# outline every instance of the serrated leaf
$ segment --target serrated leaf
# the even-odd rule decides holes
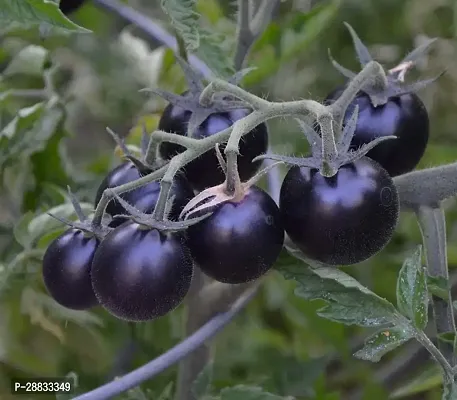
[[[234,74],[234,69],[232,59],[228,56],[228,52],[224,50],[222,43],[223,41],[221,37],[212,33],[202,30],[200,44],[195,53],[211,70],[216,76],[223,78],[227,78]]]
[[[200,16],[196,10],[196,6],[197,0],[161,0],[161,6],[164,12],[169,16],[171,23],[183,40],[186,46],[187,50],[191,51],[197,49],[200,44],[199,21]]]
[[[407,317],[412,321],[417,328],[422,329],[426,327],[428,320],[428,295],[426,274],[421,262],[421,245],[410,257],[405,260],[398,277],[397,284],[397,297],[398,309]]]
[[[409,397],[415,394],[426,392],[432,389],[442,385],[443,380],[442,371],[438,365],[434,364],[432,366],[423,371],[416,377],[402,386],[396,389],[388,398],[395,399]]]
[[[293,397],[288,396],[288,397],[279,396],[265,391],[260,387],[241,385],[236,386],[222,389],[220,393],[220,400],[293,400]]]
[[[41,46],[29,45],[22,49],[16,54],[3,72],[3,75],[8,76],[18,74],[22,74],[34,76],[41,76],[49,55],[49,51]]]
[[[193,383],[191,389],[194,396],[199,399],[209,394],[213,378],[214,363],[210,361],[199,374]]]
[[[88,30],[79,26],[66,17],[60,10],[56,2],[49,0],[3,0],[0,9],[0,24],[4,30],[11,27],[18,26],[29,28],[38,25],[55,27],[63,29],[70,32],[91,32]]]
[[[394,322],[397,312],[395,308],[391,303],[377,295],[362,285],[355,279],[342,271],[333,267],[325,267],[311,268],[304,265],[282,266],[279,270],[286,279],[291,279],[299,282],[294,294],[300,297],[310,300],[322,299],[326,301],[327,305],[318,311],[318,315],[331,320],[349,325],[367,326],[365,327],[384,325]]]
[[[410,329],[399,327],[394,327],[392,328],[384,329],[377,332],[371,336],[366,340],[363,348],[355,353],[354,356],[360,359],[374,362],[378,362],[384,355],[398,347],[412,338],[413,338],[414,334]]]

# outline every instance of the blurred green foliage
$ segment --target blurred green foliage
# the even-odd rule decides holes
[[[118,18],[89,2],[71,18],[94,33],[68,36],[51,36],[42,41],[35,29],[24,31],[19,26],[0,35],[0,128],[0,176],[2,185],[0,200],[0,399],[8,400],[11,377],[78,375],[79,391],[89,390],[156,357],[177,343],[182,337],[182,307],[165,318],[132,327],[99,309],[89,312],[72,312],[60,307],[47,296],[42,283],[40,260],[46,245],[64,229],[44,213],[50,210],[59,216],[72,217],[72,210],[64,187],[69,184],[91,213],[95,190],[106,172],[119,161],[104,126],[128,137],[128,143],[138,144],[143,121],[149,130],[155,129],[164,102],[137,92],[143,87],[156,85],[179,93],[185,89],[183,77],[171,53]],[[380,63],[391,66],[425,37],[442,37],[412,76],[431,77],[446,69],[447,73],[435,84],[420,93],[430,112],[432,138],[420,168],[455,161],[457,139],[455,113],[457,98],[456,8],[452,0],[346,0],[308,1],[282,1],[278,14],[254,47],[248,65],[258,67],[245,79],[245,86],[255,93],[276,100],[307,98],[322,100],[331,89],[344,82],[328,61],[327,48],[331,49],[334,58],[349,68],[357,68],[350,37],[341,22],[350,22]],[[416,350],[415,346],[399,348],[377,364],[356,360],[352,355],[370,332],[365,329],[343,326],[315,315],[322,302],[308,302],[293,295],[294,285],[273,271],[265,282],[260,293],[247,309],[215,339],[213,391],[239,384],[259,386],[279,395],[318,400],[357,399],[385,400],[391,392],[397,398],[438,399],[440,379],[425,355],[402,371],[400,361]],[[405,213],[393,240],[385,250],[368,261],[345,270],[379,295],[395,303],[396,278],[404,258],[422,239],[414,215]],[[294,121],[277,120],[269,123],[274,152],[304,155],[309,150]],[[208,26],[232,38],[235,30],[232,5],[227,1],[199,0],[198,8]],[[44,99],[37,107],[36,100],[8,93],[10,89],[37,89],[43,87],[43,70],[50,64],[60,66],[52,76],[55,88],[69,100],[65,109]],[[176,376],[175,366],[143,385],[142,389],[150,399],[169,399]],[[457,210],[452,199],[447,204],[449,263],[451,270],[457,266]],[[131,0],[130,4],[166,27],[168,21],[159,6],[149,1]],[[30,44],[43,47],[49,51],[37,66],[16,59]],[[298,265],[297,261],[284,251],[279,265]],[[136,390],[122,398],[143,398]],[[15,115],[20,107],[23,115]]]

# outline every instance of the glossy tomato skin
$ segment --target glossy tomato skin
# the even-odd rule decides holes
[[[108,234],[100,245],[93,262],[92,271],[92,285],[100,304],[112,314],[119,318],[132,321],[147,321],[164,315],[179,305],[189,290],[193,273],[193,263],[183,236],[179,234],[164,234],[155,229],[147,229],[136,223],[128,221],[118,227]]]
[[[98,302],[93,291],[91,283],[91,264],[99,242],[95,237],[88,237],[81,231],[73,228],[66,231],[52,242],[47,249],[44,256],[42,273],[45,286],[52,298],[57,302],[63,306],[71,309],[80,310],[88,309],[98,304]]]
[[[342,166],[334,177],[324,178],[316,169],[292,167],[287,174],[282,185],[280,195],[280,209],[286,232],[297,247],[309,258],[332,265],[354,264],[366,260],[382,249],[391,239],[397,223],[399,212],[399,204],[398,193],[390,176],[379,164],[367,157],[363,157],[353,163]]]
[[[160,182],[155,181],[129,192],[124,193],[119,196],[139,210],[145,213],[152,213],[154,209],[158,199],[160,191]],[[113,169],[105,178],[100,185],[96,194],[95,207],[102,197],[104,189],[115,187],[141,178],[141,175],[137,168],[130,162],[125,162]],[[172,209],[169,218],[172,220],[177,220],[181,211],[194,195],[191,187],[185,178],[181,173],[175,176],[170,195],[175,197]],[[105,211],[112,216],[126,214],[126,211],[119,202],[111,199]],[[113,220],[110,224],[111,227],[116,227],[124,223],[126,219],[121,218]]]
[[[242,181],[246,181],[258,171],[261,165],[261,161],[251,163],[254,158],[266,152],[268,147],[268,134],[267,127],[263,122],[250,132],[243,136],[240,142],[240,155],[238,159],[238,167],[240,175]],[[184,169],[186,176],[193,187],[199,191],[222,183],[226,179],[218,162],[215,149],[207,152],[187,165]],[[194,131],[193,138],[202,139],[215,134],[231,126],[238,120],[243,118],[252,112],[247,109],[239,109],[226,112],[212,114]],[[165,109],[159,122],[158,129],[182,135],[187,135],[187,126],[192,112],[170,104]],[[169,143],[162,143],[160,147],[160,154],[166,160],[185,150],[182,146]],[[221,145],[220,149],[223,154],[226,145]]]
[[[265,273],[271,268],[278,257],[284,242],[284,230],[278,207],[269,195],[259,188],[252,186],[242,201],[238,203],[232,202],[223,203],[210,217],[188,228],[188,242],[193,258],[204,273],[216,280],[225,283],[236,284],[255,280]]]
[[[379,144],[367,153],[367,156],[378,162],[393,177],[412,171],[418,164],[426,150],[429,136],[429,117],[424,104],[416,94],[412,93],[389,98],[387,104],[376,107],[373,106],[367,94],[360,92],[348,108],[345,117],[345,122],[349,119],[354,109],[355,105],[359,105],[359,114],[356,129],[351,145],[351,149],[356,149],[378,137],[393,135],[397,138]],[[329,94],[325,100],[324,104],[331,104],[342,94],[344,86]]]
[[[60,0],[59,7],[63,14],[67,15],[75,11],[81,7],[85,1],[86,0]]]

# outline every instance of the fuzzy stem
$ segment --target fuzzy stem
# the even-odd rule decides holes
[[[335,175],[339,169],[334,167],[334,162],[338,155],[333,128],[332,120],[331,116],[327,115],[321,115],[318,119],[321,128],[322,144],[322,161],[321,174],[326,177],[330,177]]]
[[[174,177],[180,168],[187,163],[185,158],[180,155],[171,159],[167,169],[161,181],[160,187],[160,191],[158,200],[153,212],[153,218],[157,221],[163,221],[164,219],[165,211],[167,207],[167,203],[169,195],[173,182]]]
[[[180,145],[187,148],[193,147],[199,144],[199,140],[184,136],[172,133],[165,132],[160,130],[155,130],[151,135],[149,142],[147,151],[145,157],[145,161],[147,165],[153,165],[153,164],[157,157],[158,147],[161,142],[166,142]]]
[[[214,94],[222,92],[226,92],[239,99],[247,103],[255,110],[261,109],[265,108],[269,106],[270,102],[259,97],[249,92],[248,92],[237,86],[225,81],[217,79],[210,82],[207,86],[202,92],[200,96],[200,103],[205,106],[210,106],[212,102],[212,98]]]
[[[329,109],[334,117],[336,131],[337,132],[337,140],[342,132],[342,125],[345,113],[348,107],[358,93],[368,82],[372,81],[380,82],[386,79],[384,70],[380,64],[375,61],[371,61],[351,80],[347,87],[338,99],[332,104],[328,106]]]
[[[449,278],[446,248],[446,224],[443,210],[440,207],[420,206],[416,212],[423,239],[428,274],[432,277],[443,278],[448,283]],[[452,332],[455,336],[456,331],[451,294],[449,288],[447,294],[448,298],[444,299],[434,296],[432,297],[432,301],[435,324],[438,337],[438,347],[452,367],[456,364],[456,359],[454,353],[454,346],[448,342],[440,340],[439,334]]]
[[[239,152],[237,148],[237,151],[233,151],[225,152],[227,160],[226,188],[227,194],[231,195],[238,194],[241,188],[241,182],[238,170],[238,166],[237,161]]]

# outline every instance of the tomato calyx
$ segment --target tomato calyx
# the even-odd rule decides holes
[[[156,88],[148,88],[140,90],[143,92],[151,92],[161,97],[174,106],[179,107],[192,113],[188,125],[187,136],[191,137],[199,126],[212,114],[221,113],[242,108],[250,108],[249,105],[242,101],[233,99],[225,94],[220,94],[209,104],[200,104],[200,96],[205,88],[205,78],[200,72],[191,67],[188,63],[178,56],[175,57],[181,67],[188,86],[188,90],[180,95]],[[237,85],[249,70],[243,70],[230,77],[229,82]]]
[[[407,72],[416,65],[417,61],[426,54],[431,46],[437,39],[432,37],[405,56],[399,64],[391,69],[385,72],[384,76],[374,80],[367,82],[361,91],[368,95],[373,106],[376,107],[384,105],[388,102],[389,98],[396,97],[406,94],[414,93],[424,88],[441,77],[445,73],[442,72],[436,76],[429,79],[420,80],[410,84],[404,84],[405,77]],[[373,59],[366,45],[364,44],[355,31],[346,21],[345,24],[352,38],[356,55],[362,67],[374,60]],[[329,58],[334,67],[345,77],[350,81],[357,75],[334,60],[329,49]]]
[[[85,236],[89,238],[95,236],[98,240],[102,240],[112,229],[107,226],[107,224],[102,224],[99,226],[94,226],[92,223],[84,213],[78,200],[71,190],[69,186],[67,188],[69,197],[77,217],[79,221],[72,221],[55,215],[49,212],[48,215],[71,228],[79,230],[83,232]]]
[[[180,214],[180,219],[185,220],[192,215],[200,215],[207,212],[209,217],[218,207],[227,202],[233,202],[238,203],[242,201],[248,193],[250,188],[256,184],[262,176],[263,176],[271,169],[281,163],[275,163],[262,169],[246,182],[241,182],[238,175],[233,179],[235,183],[233,190],[228,186],[228,174],[230,173],[227,169],[227,165],[223,158],[218,145],[216,145],[216,153],[222,169],[226,175],[226,179],[222,184],[205,189],[188,202]],[[233,173],[237,174],[237,170],[232,172]]]
[[[166,207],[163,218],[157,218],[152,214],[144,213],[137,209],[122,198],[112,190],[110,190],[111,196],[116,199],[126,211],[129,214],[117,215],[113,218],[121,218],[130,220],[147,229],[156,229],[161,232],[177,232],[185,230],[190,226],[198,223],[211,215],[211,212],[185,221],[170,221],[167,217],[171,210],[174,199],[174,195],[167,199]]]
[[[106,129],[115,142],[122,153],[123,158],[129,160],[138,169],[139,173],[143,176],[147,175],[164,165],[166,162],[157,157],[158,154],[157,149],[149,147],[150,139],[148,134],[144,125],[143,126],[141,144],[141,157],[139,158],[135,156],[127,146],[122,138],[108,127]]]
[[[334,136],[335,140],[335,150],[334,154],[328,155],[323,151],[324,147],[323,143],[324,139],[314,128],[298,118],[296,119],[311,146],[311,157],[295,157],[273,154],[267,154],[256,157],[253,161],[264,159],[271,159],[283,163],[300,167],[306,167],[319,170],[322,175],[328,177],[335,175],[340,167],[351,163],[363,157],[372,149],[380,143],[387,140],[397,139],[397,136],[385,136],[377,138],[355,150],[350,149],[352,139],[356,130],[358,114],[358,106],[356,106],[350,118],[342,128],[342,132],[336,132]],[[336,124],[333,124],[334,129]]]

